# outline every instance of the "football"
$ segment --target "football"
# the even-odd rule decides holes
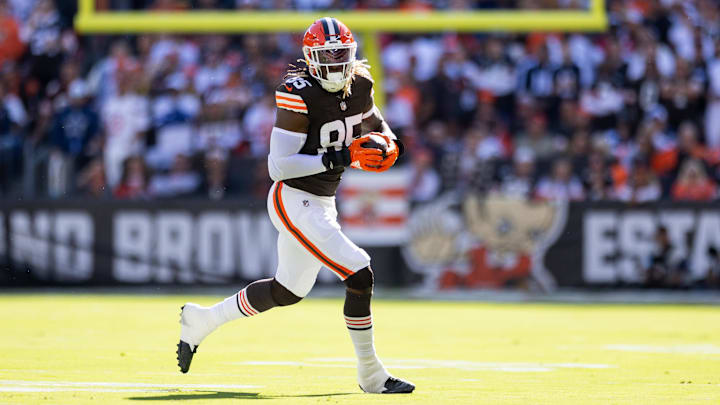
[[[383,153],[383,157],[386,154],[388,147],[386,140],[381,136],[372,134],[368,134],[363,136],[359,139],[362,143],[359,145],[364,148],[369,148],[380,149]]]

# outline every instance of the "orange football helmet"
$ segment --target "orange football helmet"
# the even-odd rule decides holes
[[[324,17],[314,22],[306,31],[303,38],[303,54],[308,65],[310,75],[317,80],[327,92],[336,92],[343,89],[352,76],[352,67],[356,57],[357,44],[350,30],[341,22],[334,18]]]

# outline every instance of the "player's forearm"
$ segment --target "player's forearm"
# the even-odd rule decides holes
[[[344,167],[350,165],[350,153],[346,147],[340,150],[330,149],[323,154],[315,155],[300,153],[307,138],[307,134],[274,127],[270,138],[270,152],[268,156],[268,170],[271,178],[276,181],[308,176],[324,172],[340,166]]]
[[[384,120],[381,120],[381,123],[377,132],[381,132],[383,134],[387,136],[394,141],[397,146],[399,151],[398,156],[402,155],[405,149],[404,145],[400,140],[394,133],[389,126]]]
[[[271,155],[268,156],[268,166],[270,177],[275,181],[279,181],[294,178],[302,177],[325,172],[327,169],[322,160],[322,155],[315,155],[295,154],[287,156],[275,157]]]
[[[385,121],[381,113],[377,107],[373,105],[372,109],[363,115],[362,128],[362,133],[365,134],[372,132],[380,132],[385,134],[389,136],[394,139],[395,136],[389,126]]]
[[[270,145],[270,152],[268,156],[268,169],[270,177],[275,181],[307,176],[323,172],[327,168],[323,165],[321,156],[302,154],[299,153],[307,137],[305,133],[292,131],[282,128],[274,127],[271,134]]]
[[[383,120],[382,120],[376,131],[384,134],[391,138],[392,139],[396,141],[397,137],[387,123]]]

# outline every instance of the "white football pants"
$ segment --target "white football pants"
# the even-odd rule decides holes
[[[320,269],[324,266],[332,271],[343,280],[370,264],[370,256],[356,245],[343,233],[337,220],[337,212],[335,204],[335,197],[318,196],[286,185],[282,182],[275,182],[269,192],[267,204],[271,221],[279,233],[277,246],[278,254],[278,264],[276,280],[298,297],[305,297],[313,287]]]

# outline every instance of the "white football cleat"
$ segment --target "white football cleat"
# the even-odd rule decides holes
[[[360,385],[361,390],[367,393],[394,394],[397,393],[411,393],[415,390],[415,385],[410,382],[391,376],[389,376],[382,385],[376,386],[371,390],[367,389]]]
[[[180,341],[177,346],[177,359],[181,372],[188,373],[193,356],[202,340],[208,335],[215,330],[217,326],[213,325],[208,319],[212,319],[207,312],[208,309],[193,303],[187,303],[182,308],[180,321],[181,325]]]
[[[360,360],[358,363],[358,378],[359,386],[363,392],[370,393],[380,393],[384,394],[397,393],[410,393],[416,388],[412,383],[396,378],[389,374],[380,360],[375,357],[371,359]]]

